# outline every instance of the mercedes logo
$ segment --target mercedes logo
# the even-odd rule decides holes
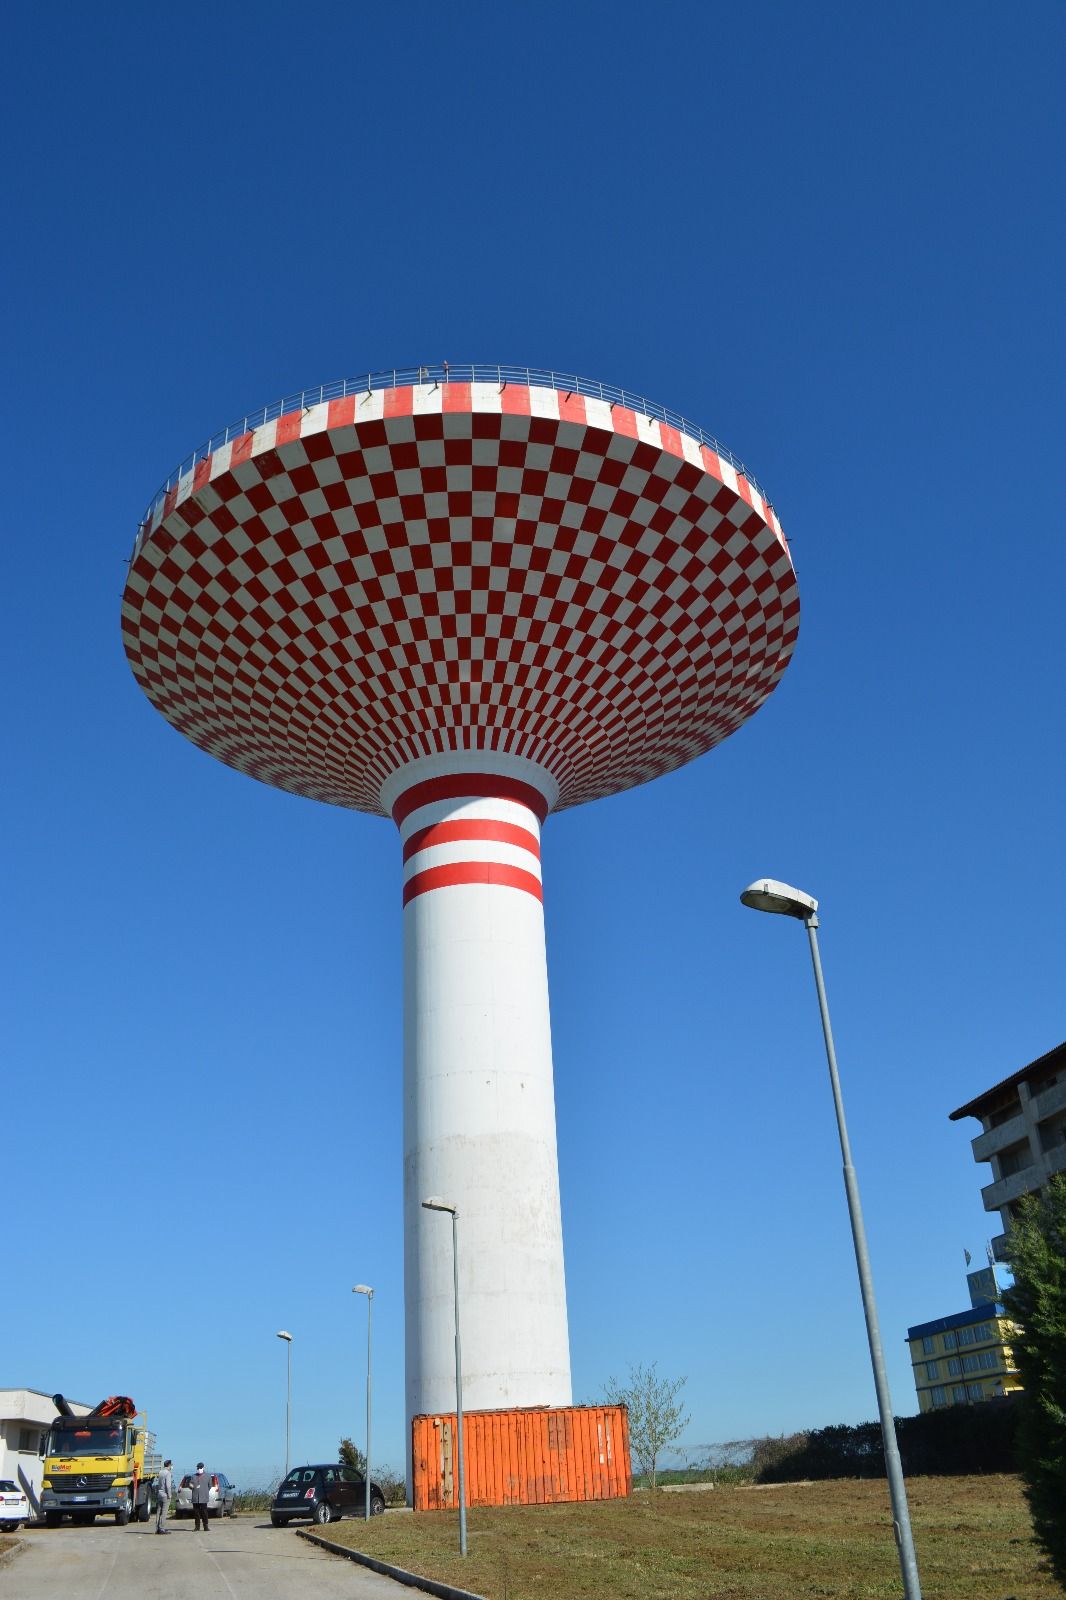
[[[87,1483],[87,1478],[83,1475],[78,1478],[77,1481],[78,1487],[85,1488]]]

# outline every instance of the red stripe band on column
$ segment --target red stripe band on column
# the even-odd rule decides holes
[[[500,775],[474,773],[447,775],[427,780],[414,786],[399,797],[392,808],[393,820],[399,825],[415,810],[434,801],[446,799],[500,799],[512,801],[525,806],[543,823],[549,810],[548,802],[538,789],[519,780]]]
[[[538,901],[543,902],[542,886],[539,880],[532,874],[511,866],[492,862],[462,862],[431,868],[415,875],[404,885],[403,902],[405,906],[415,897],[432,890],[462,885],[481,884],[511,887],[532,894]]]
[[[529,830],[513,824],[485,819],[470,819],[442,822],[418,830],[405,841],[402,858],[405,862],[415,853],[433,846],[463,841],[483,841],[510,844],[526,850],[540,860],[539,841]]]

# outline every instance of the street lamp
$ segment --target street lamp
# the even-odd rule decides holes
[[[458,1210],[456,1206],[437,1196],[431,1196],[421,1202],[424,1209],[449,1213],[452,1221],[454,1303],[456,1390],[456,1436],[460,1539],[460,1555],[467,1556],[466,1516],[464,1482],[463,1424],[461,1355],[459,1307],[459,1281],[457,1224]]]
[[[365,1520],[369,1521],[371,1492],[370,1487],[371,1417],[371,1361],[372,1339],[372,1306],[374,1291],[372,1287],[364,1284],[353,1286],[352,1293],[366,1295],[368,1310],[367,1337],[366,1413],[366,1445],[364,1499],[365,1507]]]
[[[286,1414],[286,1441],[285,1472],[287,1477],[289,1471],[290,1463],[291,1421],[291,1370],[292,1336],[290,1332],[282,1330],[275,1336],[286,1342],[287,1352],[287,1391]]]
[[[819,924],[816,899],[782,882],[760,878],[741,893],[741,902],[752,909],[789,916],[805,923],[809,940],[843,1161],[843,1172],[884,1445],[897,1548],[906,1600],[921,1600],[921,1590],[880,1332],[857,1178],[852,1161],[816,931]]]

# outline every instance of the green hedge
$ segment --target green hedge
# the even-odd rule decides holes
[[[904,1474],[909,1475],[963,1475],[1017,1471],[1014,1447],[1017,1407],[1008,1397],[969,1405],[958,1405],[896,1420],[896,1432]],[[758,1482],[785,1482],[809,1479],[886,1477],[883,1442],[879,1422],[851,1425],[833,1425],[792,1437],[783,1451],[770,1453],[777,1458],[755,1462]]]

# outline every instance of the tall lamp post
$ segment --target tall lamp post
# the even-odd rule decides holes
[[[843,1165],[843,1173],[880,1418],[898,1554],[906,1600],[921,1600],[921,1591],[906,1494],[895,1431],[893,1411],[885,1366],[857,1178],[852,1161],[816,931],[819,924],[816,899],[775,879],[759,879],[741,893],[741,903],[756,910],[785,915],[804,922],[808,934],[829,1069]]]
[[[365,1467],[364,1504],[365,1520],[369,1521],[371,1493],[370,1485],[371,1473],[370,1469],[371,1449],[371,1407],[372,1395],[371,1372],[372,1334],[372,1306],[374,1291],[372,1287],[364,1284],[353,1286],[352,1293],[366,1295],[368,1310],[367,1336],[366,1405],[366,1444]]]
[[[460,1555],[467,1556],[467,1542],[464,1471],[462,1381],[459,1305],[459,1281],[457,1223],[458,1211],[456,1206],[437,1196],[432,1196],[421,1201],[424,1209],[449,1213],[452,1221],[455,1346],[456,1388],[456,1437],[460,1540]]]
[[[293,1337],[289,1331],[280,1330],[276,1335],[279,1339],[285,1341],[287,1352],[287,1383],[285,1472],[287,1477],[289,1471],[290,1463],[291,1429],[291,1377],[292,1367],[291,1358]]]

